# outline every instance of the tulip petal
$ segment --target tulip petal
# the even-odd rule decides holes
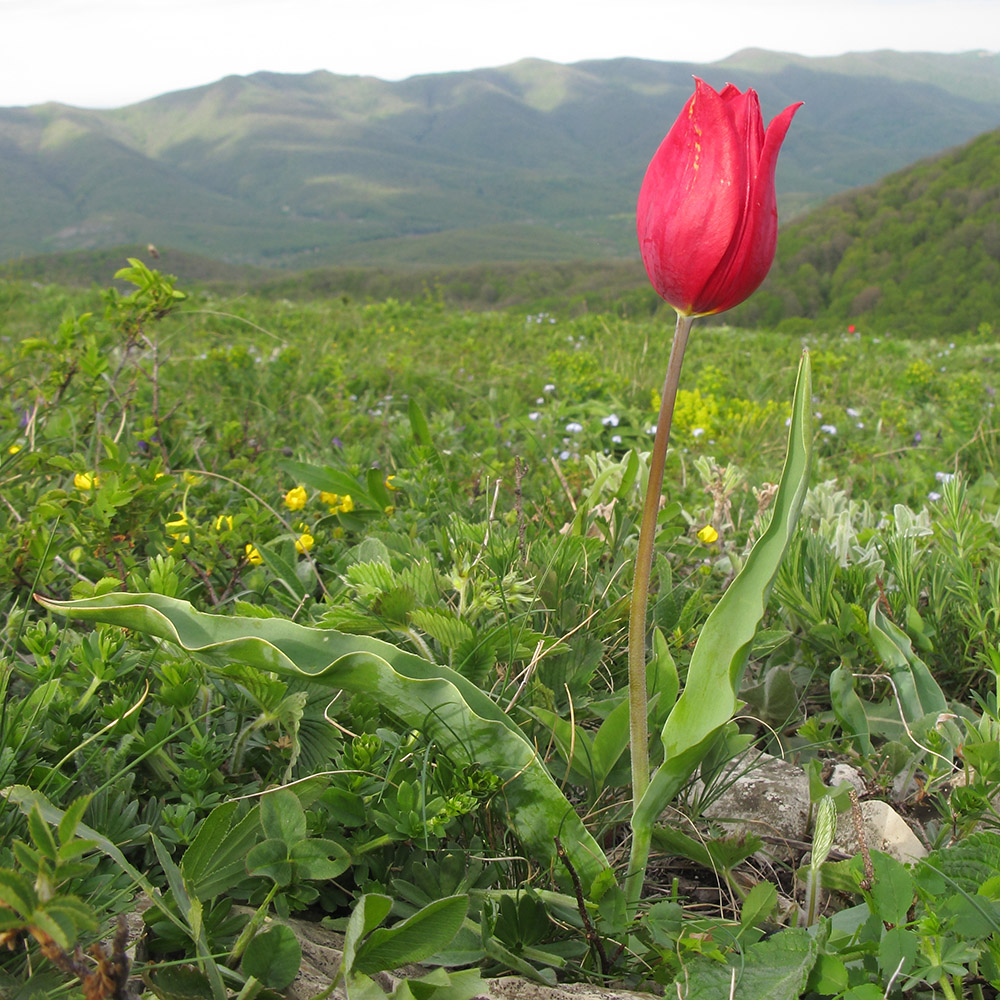
[[[744,187],[747,179],[742,139],[729,101],[702,81],[696,79],[696,90],[650,163],[640,193],[637,215],[638,233],[647,272],[659,294],[681,311],[687,311],[725,254],[740,219],[741,205],[732,195]]]
[[[773,260],[777,231],[777,219],[774,174],[778,153],[798,104],[792,105],[775,118],[765,131],[756,93],[727,84],[719,94],[697,77],[695,91],[652,159],[640,190],[637,208],[637,231],[644,265],[657,292],[683,315],[707,315],[733,307],[754,291],[763,280]]]
[[[777,209],[774,178],[778,154],[795,112],[801,106],[800,102],[787,108],[773,120],[764,134],[757,158],[749,165],[750,179],[739,229],[734,232],[733,243],[702,291],[699,300],[707,316],[731,308],[751,295],[764,280],[773,262],[777,238]],[[756,112],[757,129],[763,130],[758,104]],[[747,147],[750,153],[754,142],[750,140]]]

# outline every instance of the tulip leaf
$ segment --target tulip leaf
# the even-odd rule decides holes
[[[893,681],[897,700],[906,720],[912,723],[931,713],[938,714],[947,711],[947,703],[944,694],[926,665],[915,653],[909,637],[884,615],[877,601],[871,608],[869,619],[869,637],[876,652],[887,668]]]
[[[764,615],[770,592],[782,559],[795,530],[808,483],[812,446],[811,405],[811,367],[808,353],[804,351],[798,374],[792,408],[787,454],[773,508],[772,520],[747,558],[741,570],[712,611],[701,632],[689,666],[686,684],[661,731],[665,762],[657,769],[634,814],[633,826],[648,828],[691,776],[737,708],[739,687],[754,637]]]
[[[479,764],[504,781],[503,799],[513,829],[535,857],[555,866],[555,878],[565,881],[568,875],[556,859],[554,840],[557,835],[586,887],[608,866],[602,851],[553,779],[535,749],[511,719],[478,687],[460,674],[374,638],[309,627],[279,618],[260,619],[214,615],[196,611],[188,602],[156,594],[113,594],[62,603],[38,597],[40,603],[55,613],[122,626],[167,640],[215,665],[239,662],[281,675],[311,679],[353,692],[367,692],[407,726],[420,730],[455,760]]]

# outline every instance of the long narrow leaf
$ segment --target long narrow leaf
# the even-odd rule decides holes
[[[479,763],[502,779],[504,800],[513,829],[535,856],[554,866],[557,878],[566,878],[555,858],[554,838],[558,836],[586,887],[608,866],[602,851],[560,790],[530,742],[493,701],[462,675],[376,639],[303,626],[283,619],[257,619],[211,615],[195,611],[189,603],[160,595],[116,593],[81,601],[59,602],[38,598],[43,605],[56,613],[115,624],[162,638],[215,663],[237,661],[280,674],[305,677],[354,692],[366,692],[407,725],[420,730],[456,760]]]
[[[947,704],[944,694],[926,665],[915,653],[909,637],[883,614],[877,602],[871,608],[869,619],[869,637],[877,654],[889,671],[894,683],[899,704],[908,722],[912,723],[931,713],[940,713],[947,710]]]
[[[769,595],[783,556],[796,527],[807,487],[812,447],[811,406],[811,368],[808,353],[804,351],[796,382],[786,459],[775,500],[771,522],[750,553],[742,569],[713,610],[703,628],[690,663],[685,687],[660,733],[665,756],[637,808],[633,820],[635,826],[649,826],[683,786],[736,709],[738,690],[753,638],[764,615]]]

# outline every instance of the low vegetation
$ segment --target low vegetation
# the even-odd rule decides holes
[[[767,496],[782,466],[791,393],[803,346],[812,358],[813,483],[750,656],[740,713],[703,756],[699,785],[679,792],[635,913],[621,890],[630,802],[622,720],[629,590],[641,486],[670,332],[662,317],[550,310],[458,311],[430,287],[410,301],[190,293],[134,260],[106,293],[1,281],[0,562],[0,933],[10,948],[0,964],[2,997],[254,997],[285,990],[299,969],[299,943],[282,919],[302,917],[345,933],[340,982],[350,996],[380,997],[379,972],[419,960],[435,970],[397,986],[397,996],[465,1000],[486,991],[482,978],[512,972],[542,981],[609,983],[688,997],[839,998],[988,996],[1000,986],[1000,707],[1000,542],[995,343],[988,314],[953,335],[929,323],[915,336],[807,328],[796,334],[696,325],[679,396],[656,547],[650,714],[654,736],[685,682],[695,640],[770,517]],[[701,812],[730,763],[752,748],[785,755],[813,775],[811,842],[767,870],[753,859],[761,840],[727,836]],[[831,853],[830,825],[851,806],[845,789],[821,778],[838,761],[855,766],[868,796],[893,802],[932,853],[907,866],[874,848],[850,858]],[[546,809],[572,804],[548,837]]]

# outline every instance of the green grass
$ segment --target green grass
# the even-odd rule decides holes
[[[460,311],[436,295],[375,301],[276,286],[268,294],[198,291],[157,320],[163,301],[0,281],[0,496],[0,606],[8,621],[0,636],[0,786],[26,786],[63,810],[80,795],[92,795],[82,820],[121,850],[89,849],[80,868],[56,868],[56,897],[80,900],[64,940],[89,944],[134,904],[136,869],[167,894],[172,861],[205,890],[206,938],[155,906],[146,917],[149,961],[210,964],[205,954],[233,955],[245,921],[227,911],[233,901],[276,913],[342,920],[363,892],[387,892],[398,920],[437,895],[471,892],[477,964],[485,974],[557,967],[563,979],[598,977],[573,901],[551,895],[551,874],[531,863],[500,821],[503,783],[485,769],[458,762],[367,694],[340,697],[239,662],[204,662],[128,630],[53,619],[31,599],[151,591],[223,615],[283,618],[381,639],[461,673],[497,702],[539,747],[556,782],[583,773],[544,721],[553,713],[592,732],[622,695],[629,588],[641,484],[627,479],[632,454],[648,451],[670,339],[663,316],[563,308]],[[791,391],[802,346],[812,351],[816,448],[812,493],[750,661],[742,734],[809,765],[848,759],[902,809],[919,809],[927,846],[955,850],[982,819],[995,826],[994,691],[1000,646],[996,605],[999,541],[995,345],[984,335],[869,336],[815,328],[796,335],[697,322],[679,393],[657,549],[651,617],[683,680],[695,636],[759,527],[758,493],[779,474]],[[763,930],[784,933],[768,911],[740,933],[667,888],[640,928],[622,928],[608,894],[598,923],[612,953],[628,932],[632,956],[614,966],[616,980],[674,988],[710,933],[725,956],[760,961]],[[876,602],[904,631],[948,699],[954,720],[912,720],[925,754],[885,711],[887,683],[856,682],[869,742],[852,730],[830,677],[879,673],[886,666],[866,624]],[[0,887],[33,883],[40,860],[15,842],[35,843],[52,815],[20,791],[0,813]],[[293,834],[250,806],[266,787],[323,773],[294,788],[319,860],[281,869],[263,845]],[[628,771],[611,767],[605,788],[566,784],[606,851],[621,841]],[[260,865],[188,853],[200,830],[215,830],[239,820]],[[932,933],[919,894],[906,933],[947,944],[952,927]],[[966,792],[950,793],[950,767],[971,752],[977,774]],[[881,918],[871,945],[830,937],[830,957],[878,948]],[[0,968],[16,984],[30,971],[20,948]],[[31,946],[52,991],[71,982]],[[987,932],[975,938],[981,976],[991,977]],[[520,279],[500,271],[490,276],[501,299]],[[531,886],[501,905],[476,894]],[[853,885],[827,911],[865,901]],[[939,981],[926,968],[904,995]],[[913,772],[920,782],[892,790],[892,776]],[[43,925],[29,915],[11,924],[22,931]],[[713,543],[697,537],[707,523],[719,532]],[[276,889],[267,872],[294,872]]]

